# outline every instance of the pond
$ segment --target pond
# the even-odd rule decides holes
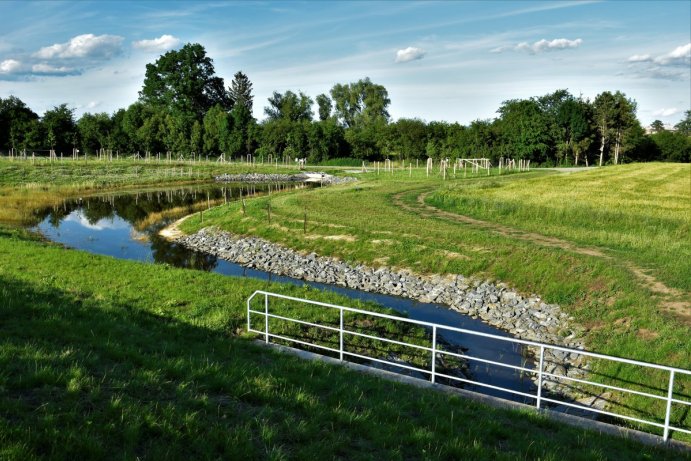
[[[96,196],[64,201],[60,206],[36,211],[41,222],[34,228],[49,239],[71,248],[118,258],[154,263],[164,263],[177,267],[209,271],[227,275],[300,285],[308,285],[317,289],[333,291],[352,299],[375,302],[414,319],[507,337],[512,335],[470,317],[456,312],[442,305],[351,289],[339,286],[305,281],[248,268],[202,253],[187,249],[158,235],[161,229],[180,217],[205,207],[256,194],[272,193],[289,188],[304,187],[293,184],[226,184],[222,186],[193,186],[145,192]],[[442,332],[439,339],[450,350],[461,350],[470,355],[489,360],[500,360],[510,365],[532,367],[532,361],[522,347],[501,341],[451,332]],[[487,384],[529,393],[534,393],[535,383],[517,371],[470,361],[469,371],[473,378]],[[466,389],[523,402],[523,397],[474,385],[462,385]],[[525,403],[534,403],[531,398]]]

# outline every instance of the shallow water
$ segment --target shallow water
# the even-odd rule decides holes
[[[309,286],[338,293],[352,299],[375,302],[414,319],[506,337],[510,334],[438,304],[424,303],[404,298],[361,291],[338,286],[300,280],[248,268],[182,247],[159,236],[159,230],[181,216],[193,212],[194,205],[207,202],[233,200],[254,193],[267,193],[296,185],[261,185],[227,184],[223,186],[199,186],[148,192],[91,197],[63,202],[61,206],[38,211],[41,221],[35,228],[47,238],[73,248],[93,253],[125,259],[157,263],[164,263],[174,266],[216,272],[221,274]],[[522,347],[502,341],[440,330],[439,338],[449,350],[462,350],[468,355],[490,360],[501,360],[505,363],[516,366],[534,366]],[[535,384],[514,370],[469,361],[471,377],[484,383],[530,393],[534,392]],[[474,385],[463,385],[464,388],[523,402],[522,397]],[[177,214],[159,219],[151,219],[150,215],[176,209]],[[533,403],[533,399],[527,399],[526,403]]]

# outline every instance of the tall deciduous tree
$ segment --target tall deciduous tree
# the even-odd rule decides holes
[[[595,99],[593,103],[595,118],[601,140],[600,145],[600,166],[603,165],[605,149],[608,142],[614,145],[612,155],[614,164],[618,164],[622,153],[622,146],[627,130],[634,128],[637,122],[636,115],[635,116],[637,106],[636,102],[628,98],[622,93],[618,91],[616,93],[604,92],[598,95]]]
[[[331,95],[334,102],[336,114],[339,120],[347,127],[352,127],[358,123],[369,123],[382,122],[387,123],[389,119],[388,107],[391,101],[388,96],[388,92],[384,86],[372,82],[368,77],[355,83],[345,84],[336,84],[331,90]]]
[[[308,121],[312,120],[313,113],[311,108],[313,103],[312,99],[301,92],[298,95],[289,90],[282,94],[275,91],[272,96],[268,98],[269,106],[265,107],[265,113],[270,120],[284,119],[295,122],[307,120]]]
[[[232,109],[232,99],[225,89],[223,79],[215,75],[215,71],[212,59],[206,56],[206,52],[202,44],[187,44],[179,50],[172,50],[164,54],[153,64],[147,64],[143,87],[139,94],[142,102],[160,108],[166,108],[176,114],[191,114],[197,119],[201,120],[206,112],[213,106],[217,104],[227,110]]]
[[[318,106],[318,115],[320,120],[323,121],[327,120],[331,116],[332,106],[332,102],[330,98],[325,94],[320,94],[315,98]]]

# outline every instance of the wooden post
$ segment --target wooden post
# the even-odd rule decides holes
[[[269,201],[267,204],[268,223],[270,226],[271,224],[271,204]]]

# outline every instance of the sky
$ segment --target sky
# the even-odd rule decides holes
[[[638,117],[645,126],[658,119],[669,125],[676,124],[691,107],[691,1],[551,1],[529,2],[510,1],[340,2],[336,1],[238,2],[21,1],[15,2],[0,0],[0,97],[17,96],[38,114],[66,102],[78,118],[85,112],[113,112],[136,101],[143,82],[146,63],[153,63],[161,54],[189,43],[201,43],[214,63],[216,73],[229,84],[237,70],[245,73],[254,84],[254,116],[261,120],[269,96],[275,91],[301,91],[313,98],[328,91],[337,83],[349,83],[367,77],[389,90],[391,118],[416,118],[467,124],[476,119],[493,119],[502,101],[544,95],[559,89],[568,89],[573,95],[591,99],[603,91],[621,91],[638,103]]]

